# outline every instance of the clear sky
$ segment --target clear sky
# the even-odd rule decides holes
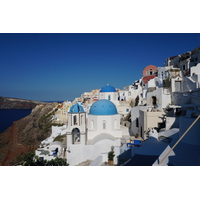
[[[0,67],[1,71],[0,78],[0,96],[21,98],[34,100],[53,101],[73,100],[75,97],[79,97],[84,92],[90,91],[93,89],[99,89],[107,84],[121,89],[142,77],[142,70],[148,65],[154,65],[158,67],[162,67],[165,60],[169,57],[184,53],[193,49],[200,45],[200,34],[196,33],[191,34],[175,33],[170,34],[158,33],[101,33],[79,33],[75,34],[71,33],[56,33],[52,34],[48,33],[44,34],[40,33],[15,33],[0,33]]]

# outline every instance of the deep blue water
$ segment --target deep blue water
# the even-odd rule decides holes
[[[18,120],[24,117],[29,115],[30,114],[32,110],[30,109],[0,109],[0,133],[1,133],[5,130],[12,125],[13,122]]]
[[[63,101],[42,101],[45,102],[51,103],[55,102],[60,103],[65,102]]]

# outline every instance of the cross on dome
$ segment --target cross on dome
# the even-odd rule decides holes
[[[108,84],[107,85],[101,88],[100,92],[116,92],[116,89],[112,86]]]

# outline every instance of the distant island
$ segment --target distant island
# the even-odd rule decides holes
[[[1,97],[0,95],[0,109],[31,109],[36,108],[34,107],[40,104],[47,104],[47,102],[42,102],[38,101],[28,100],[15,98],[5,97]]]

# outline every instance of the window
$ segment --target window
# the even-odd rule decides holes
[[[181,81],[175,81],[175,91],[181,91]]]
[[[104,119],[103,124],[103,129],[106,129],[106,121]]]
[[[150,69],[150,75],[153,75],[153,71],[154,70]]]
[[[109,94],[108,96],[108,100],[110,100],[111,99]]]
[[[136,118],[136,127],[139,127],[139,120],[140,119]]]
[[[77,125],[77,118],[76,114],[73,118],[74,124],[75,125]]]
[[[94,129],[94,122],[95,121],[91,120],[91,129]]]
[[[129,112],[129,109],[127,107],[126,112]]]
[[[78,128],[74,128],[72,131],[72,144],[79,144],[80,142],[80,138],[81,140],[80,135],[80,130]]]
[[[153,106],[156,106],[157,104],[157,98],[154,96],[152,96],[152,102]]]
[[[117,128],[117,120],[115,119],[114,122],[114,126],[116,130]]]

